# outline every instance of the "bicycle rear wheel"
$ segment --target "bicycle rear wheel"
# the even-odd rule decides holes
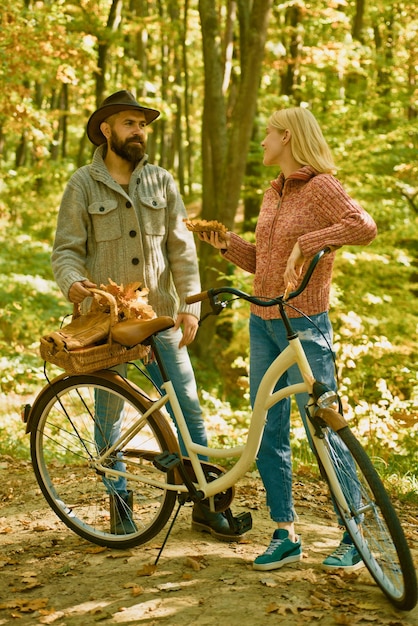
[[[72,530],[85,539],[99,545],[122,549],[145,543],[155,536],[168,521],[176,501],[176,492],[122,477],[116,481],[99,474],[92,466],[92,461],[97,455],[98,449],[104,450],[141,418],[151,403],[145,396],[135,392],[133,385],[110,372],[99,374],[59,377],[41,392],[30,414],[31,454],[35,475],[45,498],[58,517]],[[164,474],[153,465],[153,458],[164,451],[177,451],[177,443],[168,421],[160,412],[155,412],[142,422],[141,430],[114,454],[109,466],[135,476],[145,476],[156,481],[175,483],[173,473]],[[129,514],[137,531],[115,535],[115,516],[126,510],[126,503],[115,488],[122,486],[133,493],[133,502],[129,503]]]
[[[336,432],[328,428],[323,429],[324,439],[319,440],[324,443],[332,471],[327,471],[326,462],[322,464],[335,504],[344,523],[365,564],[373,578],[395,607],[404,610],[412,610],[417,602],[417,583],[416,574],[410,551],[402,528],[397,515],[383,484],[364,449],[347,426]],[[347,449],[351,454],[351,458],[347,453]]]

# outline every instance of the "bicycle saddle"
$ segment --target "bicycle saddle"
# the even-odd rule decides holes
[[[170,316],[161,316],[150,320],[130,319],[121,322],[112,327],[111,332],[111,339],[124,346],[133,346],[142,343],[153,334],[166,330],[174,326],[175,322]]]

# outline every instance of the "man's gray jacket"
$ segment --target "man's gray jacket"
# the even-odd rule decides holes
[[[103,161],[104,144],[96,150],[91,164],[82,167],[75,172],[66,186],[59,211],[57,227],[52,256],[52,267],[56,280],[65,297],[74,282],[88,279],[98,284],[108,284],[108,279],[123,285],[137,281],[149,290],[149,303],[158,315],[167,315],[175,318],[178,312],[190,313],[199,318],[201,304],[185,305],[185,296],[200,292],[200,284],[196,249],[192,234],[186,228],[183,220],[187,215],[183,202],[171,174],[162,168],[148,163],[145,156],[131,175],[128,193],[111,177]]]

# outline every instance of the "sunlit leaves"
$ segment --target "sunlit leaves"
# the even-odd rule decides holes
[[[80,46],[80,33],[71,33],[69,16],[65,14],[63,3],[47,3],[39,2],[25,9],[22,2],[9,3],[6,11],[1,13],[0,42],[0,56],[2,80],[2,89],[0,95],[0,118],[6,131],[19,134],[23,132],[34,138],[35,129],[43,133],[47,139],[52,139],[54,115],[50,108],[54,88],[58,90],[63,82],[75,85],[84,77],[87,68],[93,69],[91,51]],[[43,137],[38,135],[35,140],[42,141]]]

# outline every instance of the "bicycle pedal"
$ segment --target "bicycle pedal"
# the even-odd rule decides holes
[[[252,517],[250,512],[243,512],[238,515],[233,517],[233,521],[236,533],[240,535],[246,533],[252,529]]]
[[[161,471],[168,472],[176,467],[180,464],[180,459],[177,453],[171,453],[166,451],[159,455],[154,458],[153,463],[156,468]]]

